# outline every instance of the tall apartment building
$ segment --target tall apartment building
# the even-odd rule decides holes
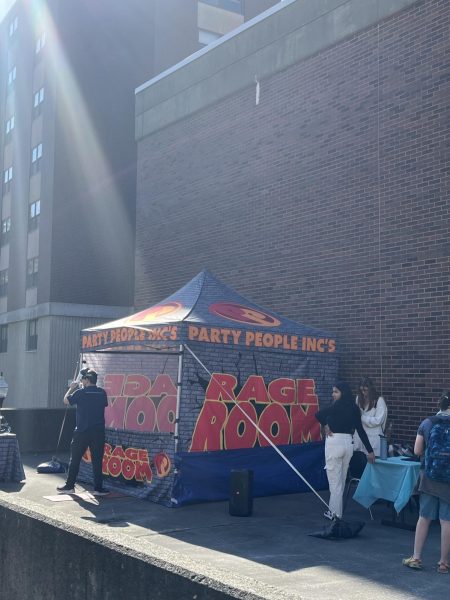
[[[64,2],[57,0],[17,0],[0,25],[0,144],[1,184],[0,271],[0,366],[10,386],[8,405],[18,407],[39,407],[58,406],[78,357],[79,332],[83,327],[129,313],[134,303],[134,255],[136,175],[136,148],[134,138],[134,89],[144,81],[212,41],[276,2],[268,0],[111,0]]]

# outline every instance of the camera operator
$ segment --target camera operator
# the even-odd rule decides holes
[[[73,381],[63,399],[64,404],[76,406],[76,425],[71,444],[71,454],[66,484],[57,487],[58,493],[65,494],[75,493],[75,484],[82,456],[89,446],[91,454],[94,479],[94,496],[108,495],[108,491],[104,489],[102,483],[103,479],[102,466],[105,438],[105,428],[104,409],[108,405],[106,391],[97,386],[97,373],[92,369],[82,369],[81,373],[81,389],[78,381]]]

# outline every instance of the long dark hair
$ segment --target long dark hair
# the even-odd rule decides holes
[[[334,382],[334,387],[338,389],[341,393],[341,397],[340,399],[341,401],[354,403],[354,398],[350,387],[348,383],[342,380],[341,380]]]
[[[444,392],[440,399],[439,406],[440,410],[444,411],[450,408],[450,390],[445,392]]]
[[[376,406],[378,398],[378,393],[371,379],[365,376],[360,382],[358,386],[357,404],[362,411],[366,410],[370,410]],[[364,404],[364,395],[362,391],[363,386],[368,388],[368,404],[366,407]]]

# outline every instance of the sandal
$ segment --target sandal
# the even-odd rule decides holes
[[[403,565],[416,570],[421,570],[422,568],[422,561],[411,556],[411,557],[403,559],[402,562]]]
[[[437,572],[441,574],[448,574],[449,572],[449,565],[446,563],[440,561],[437,565]]]

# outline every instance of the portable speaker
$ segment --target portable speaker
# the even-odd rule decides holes
[[[250,516],[252,512],[252,506],[253,502],[252,491],[253,471],[249,470],[232,470],[230,476],[230,491],[229,514],[233,516]]]

